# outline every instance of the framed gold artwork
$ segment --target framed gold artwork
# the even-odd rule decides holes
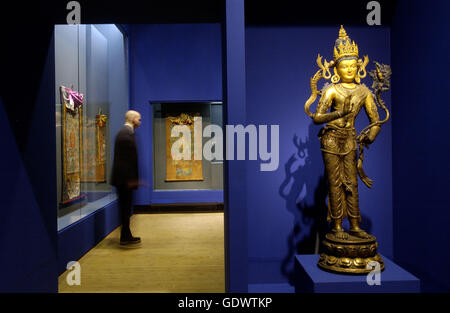
[[[201,139],[198,143],[194,141],[194,132],[202,132],[202,126],[200,114],[192,114],[182,113],[179,115],[166,117],[166,177],[165,181],[198,181],[203,180],[202,160],[194,160],[194,151],[197,149],[202,149],[202,144]],[[191,142],[184,142],[183,147],[190,144],[191,156],[190,160],[174,160],[172,157],[171,150],[174,143],[178,140],[184,140],[187,138],[171,137],[172,129],[175,125],[183,125],[188,126],[191,134],[190,138]]]

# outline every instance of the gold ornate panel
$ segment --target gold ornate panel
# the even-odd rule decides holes
[[[202,132],[202,128],[201,121],[194,123],[194,118],[200,116],[200,114],[189,114],[183,113],[177,116],[168,116],[166,119],[166,181],[198,181],[203,180],[202,160],[194,160],[194,152],[196,147],[202,149],[202,141],[194,143],[194,130]],[[180,137],[171,137],[172,128],[176,125],[185,125],[189,127],[191,134],[191,160],[175,160],[172,158],[171,151],[172,146]]]

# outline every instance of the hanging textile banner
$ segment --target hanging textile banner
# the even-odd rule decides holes
[[[60,85],[60,91],[62,106],[62,160],[63,164],[62,179],[62,193],[61,204],[65,205],[80,198],[81,196],[80,188],[82,161],[82,113],[83,95],[68,88]]]
[[[201,137],[194,141],[194,134],[202,134],[202,122],[200,114],[191,114],[182,113],[177,116],[170,116],[166,117],[166,181],[196,181],[203,180],[202,160],[194,160],[194,151],[202,151],[202,142]],[[184,125],[188,127],[190,132],[190,138],[184,136],[176,137],[171,137],[172,128],[177,125]],[[183,159],[179,160],[174,160],[172,157],[172,150],[174,144],[180,154],[188,147],[190,147],[190,158],[187,160]]]
[[[106,129],[107,115],[101,114],[101,109],[96,116],[95,120],[91,119],[87,121],[85,129],[85,134],[83,137],[83,141],[85,149],[85,154],[84,158],[85,162],[83,169],[82,182],[94,182],[98,183],[106,181],[106,174],[105,170],[106,158]]]

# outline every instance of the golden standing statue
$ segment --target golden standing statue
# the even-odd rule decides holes
[[[380,131],[380,126],[389,119],[389,113],[381,97],[381,92],[389,89],[389,80],[391,73],[389,66],[375,62],[376,69],[369,73],[373,80],[374,93],[360,81],[367,75],[365,68],[369,61],[368,57],[364,55],[364,60],[359,59],[358,46],[352,42],[342,26],[334,47],[334,59],[330,62],[322,61],[322,57],[318,54],[317,63],[320,68],[311,80],[312,95],[305,104],[305,112],[318,124],[328,123],[321,130],[319,134],[322,153],[328,180],[328,221],[331,221],[331,232],[326,235],[323,244],[324,251],[320,256],[318,265],[322,268],[333,272],[352,273],[357,274],[370,272],[373,268],[367,264],[372,261],[378,262],[382,271],[384,267],[383,260],[377,252],[378,245],[376,238],[359,227],[361,220],[358,191],[358,174],[363,182],[371,189],[373,181],[367,177],[362,168],[363,154],[363,149],[373,142]],[[354,126],[356,117],[363,107],[370,121],[370,125],[364,128],[358,136]],[[317,91],[317,82],[322,78],[331,79],[332,84],[325,84],[321,91]],[[319,94],[320,97],[316,113],[312,114],[309,108]],[[380,121],[377,105],[386,111],[386,116],[384,120]],[[341,225],[345,217],[349,220],[350,228],[347,233]],[[331,75],[330,69],[335,72]]]

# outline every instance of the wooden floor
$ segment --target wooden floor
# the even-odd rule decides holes
[[[69,286],[66,281],[67,271],[59,277],[59,292],[160,292],[167,293],[178,292],[182,293],[197,292],[225,292],[224,245],[224,234],[223,213],[172,213],[170,214],[135,214],[131,220],[131,228],[134,236],[139,236],[142,240],[140,248],[134,249],[124,248],[119,245],[120,227],[116,229],[102,241],[79,260],[81,267],[81,286]]]

